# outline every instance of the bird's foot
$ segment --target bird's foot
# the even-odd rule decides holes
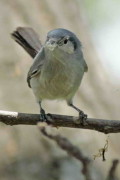
[[[87,118],[87,114],[83,114],[85,113],[82,111],[79,112],[79,117],[81,121],[81,125],[83,125],[83,127],[86,123]]]
[[[47,122],[47,115],[45,113],[44,109],[41,109],[40,112],[40,121],[43,122]]]

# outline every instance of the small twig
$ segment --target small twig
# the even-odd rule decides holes
[[[109,151],[108,150],[108,139],[106,139],[106,142],[104,146],[102,154],[103,160],[104,162],[106,160],[105,156],[105,152]]]
[[[105,156],[105,152],[109,151],[108,150],[108,139],[107,137],[106,142],[103,148],[99,149],[99,152],[96,154],[92,156],[94,156],[94,160],[97,158],[102,156],[103,161],[107,160],[106,159]]]
[[[107,180],[117,180],[115,173],[117,167],[119,162],[119,160],[115,159],[117,160],[113,160],[113,162],[108,174]]]
[[[69,154],[81,162],[83,166],[82,172],[86,179],[87,180],[94,180],[91,177],[91,173],[89,167],[90,159],[84,156],[80,149],[77,149],[79,148],[75,146],[71,143],[70,142],[67,138],[63,137],[60,135],[54,135],[50,134],[47,132],[45,127],[43,126],[39,126],[41,133],[50,139],[54,140],[58,145],[60,148],[64,150]]]

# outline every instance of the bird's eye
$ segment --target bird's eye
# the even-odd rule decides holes
[[[64,42],[64,44],[67,44],[68,40],[69,39],[65,39]]]

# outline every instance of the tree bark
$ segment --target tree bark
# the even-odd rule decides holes
[[[87,118],[87,120],[83,123],[85,124],[81,124],[81,121],[79,117],[62,115],[52,114],[48,114],[47,117],[47,123],[55,127],[62,127],[77,128],[93,130],[101,132],[106,134],[111,133],[119,133],[120,131],[120,121],[118,120],[107,120],[103,119]],[[31,114],[14,112],[6,111],[2,111],[1,109],[0,114],[0,122],[1,122],[7,125],[35,125],[39,122],[42,121],[40,114]]]

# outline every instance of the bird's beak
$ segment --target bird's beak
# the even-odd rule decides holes
[[[51,51],[52,51],[57,47],[57,43],[56,39],[50,39],[47,41],[46,42],[45,46]]]

